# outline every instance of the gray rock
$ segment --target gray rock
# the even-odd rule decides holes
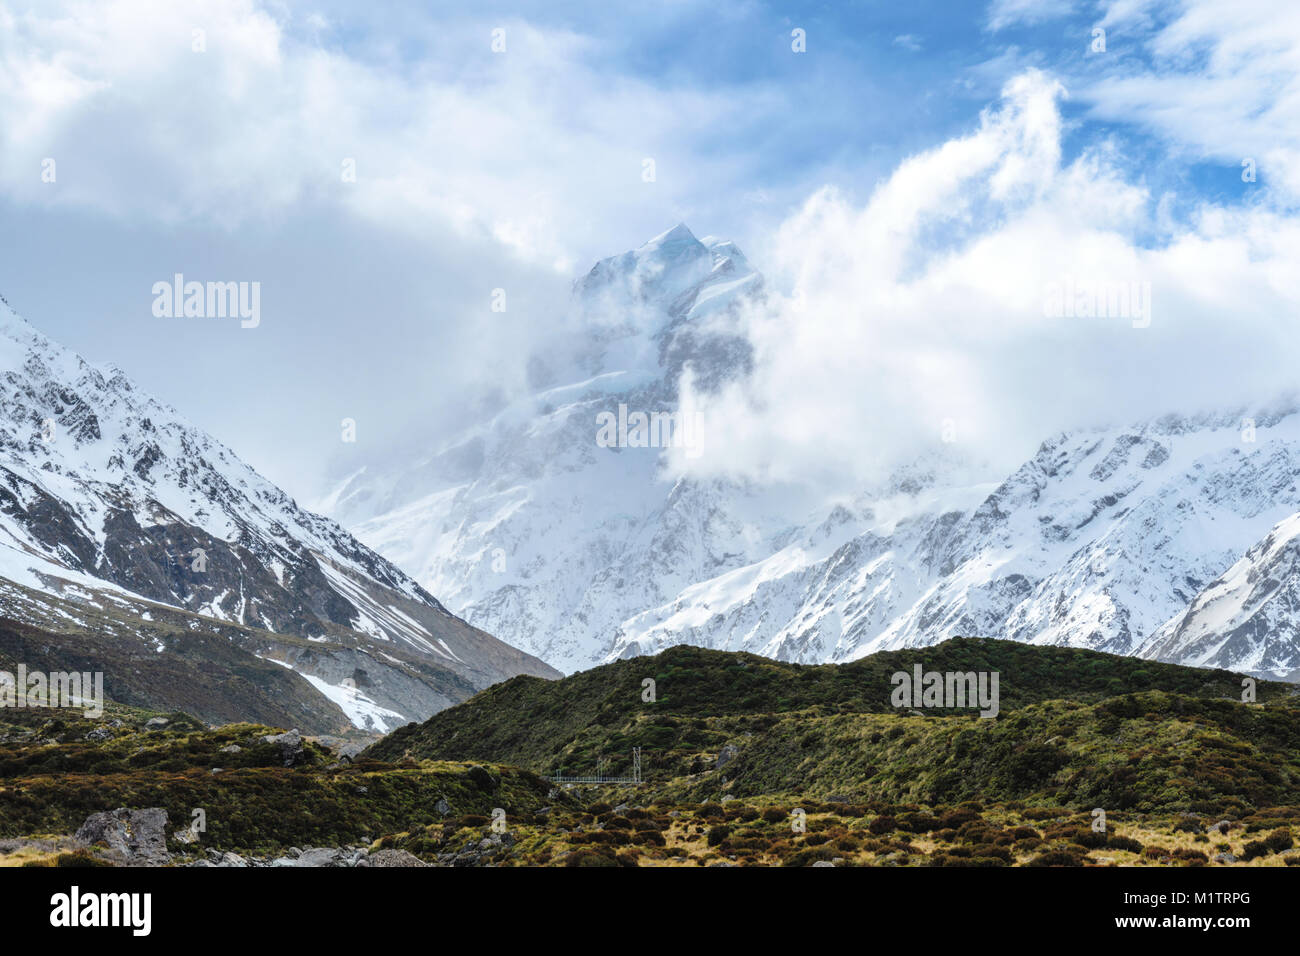
[[[108,848],[110,858],[128,865],[164,865],[170,858],[166,846],[167,812],[162,808],[137,809],[119,808],[90,815],[76,832],[75,839],[84,846],[102,845]]]
[[[426,867],[431,866],[407,851],[390,848],[386,848],[369,854],[367,862],[370,867]]]
[[[811,865],[814,867],[834,867],[835,865],[833,862],[825,860],[818,860]]]
[[[301,761],[304,753],[303,739],[298,730],[293,729],[279,735],[267,735],[262,738],[263,742],[276,745],[280,748],[281,756],[285,767],[292,766]]]
[[[1213,858],[1214,862],[1227,864],[1231,864],[1237,862],[1237,857],[1230,853],[1219,853]]]
[[[99,726],[87,733],[84,738],[85,740],[98,742],[110,739],[115,735],[109,727]]]
[[[316,848],[310,848],[303,851],[296,861],[296,866],[307,867],[333,867],[345,865],[343,861],[351,855],[340,849]]]
[[[446,799],[440,797],[435,805],[435,810],[440,814],[444,816],[448,815],[451,811],[451,807]]]
[[[232,754],[240,753],[243,749],[237,744],[232,743],[219,749],[219,753]]]
[[[170,722],[167,718],[161,717],[154,717],[145,722],[144,727],[145,731],[156,731],[161,730],[167,726]]]
[[[738,757],[740,752],[738,748],[729,744],[724,746],[718,754],[716,759],[715,768],[719,770]]]
[[[366,744],[354,741],[344,743],[336,749],[336,753],[344,760],[351,762],[366,749]]]

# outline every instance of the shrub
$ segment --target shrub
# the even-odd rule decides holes
[[[731,835],[731,828],[725,825],[717,825],[710,828],[707,834],[707,844],[712,847],[716,847],[725,841]]]
[[[1243,846],[1242,859],[1248,861],[1261,857],[1269,855],[1270,849],[1264,841],[1250,841]]]
[[[1280,852],[1292,848],[1293,842],[1291,831],[1287,828],[1283,827],[1275,830],[1266,837],[1262,842],[1273,852]]]
[[[1119,835],[1112,835],[1106,842],[1107,848],[1131,852],[1137,854],[1141,854],[1144,849],[1143,845],[1136,839]]]
[[[904,814],[898,820],[898,827],[908,832],[918,834],[927,833],[939,829],[939,821],[934,817],[926,813],[917,812]]]
[[[939,819],[939,827],[943,829],[956,829],[966,823],[980,819],[980,814],[970,809],[956,809],[943,814]]]
[[[1078,828],[1058,835],[1077,845],[1092,849],[1103,847],[1107,842],[1107,835],[1103,832],[1095,832],[1087,828]],[[1057,836],[1053,833],[1049,835]]]
[[[586,849],[581,849],[570,854],[565,861],[565,867],[615,867],[621,864],[611,855]]]
[[[814,862],[833,859],[835,855],[833,851],[824,847],[805,849],[797,852],[783,861],[782,865],[791,867],[800,866],[811,866]]]
[[[54,863],[54,867],[108,867],[114,865],[94,855],[84,849],[80,849],[59,854]]]
[[[1073,867],[1082,866],[1089,861],[1087,857],[1080,854],[1070,852],[1066,850],[1048,850],[1035,857],[1027,863],[1028,866],[1045,867],[1062,866]]]

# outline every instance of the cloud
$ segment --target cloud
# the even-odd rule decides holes
[[[40,15],[0,8],[0,73],[11,80],[0,86],[0,192],[19,202],[89,208],[124,219],[173,223],[205,221],[233,230],[252,220],[271,221],[310,205],[332,205],[421,239],[449,225],[461,237],[493,241],[510,254],[569,274],[595,244],[607,251],[610,236],[592,231],[620,218],[657,223],[666,213],[741,175],[748,161],[743,147],[716,139],[717,129],[731,129],[738,143],[759,117],[738,111],[727,91],[649,81],[608,69],[595,40],[560,26],[539,27],[517,18],[449,14],[433,24],[412,16],[403,26],[422,47],[418,59],[356,39],[345,47],[330,40],[341,31],[324,18],[245,0],[178,4],[164,0],[64,1],[43,6]],[[749,89],[754,102],[779,108],[780,87]],[[57,163],[57,188],[40,179],[46,157]],[[354,161],[355,182],[344,182],[344,160]],[[655,161],[654,182],[642,177],[646,158]],[[493,30],[500,30],[504,50],[493,52]],[[594,227],[590,208],[606,212]]]
[[[1032,25],[1069,15],[1073,9],[1072,0],[994,0],[988,11],[987,28],[995,32],[1011,26],[1024,25]]]
[[[1227,179],[1238,177],[1243,159],[1254,159],[1261,188],[1281,192],[1290,203],[1300,203],[1300,6],[1261,0],[1183,0],[1177,5],[1118,0],[1107,4],[1102,22],[1114,34],[1137,39],[1148,62],[1088,83],[1079,96],[1089,103],[1092,118],[1137,126],[1160,138],[1177,159],[1223,163]],[[1165,15],[1156,29],[1149,29],[1157,14]]]
[[[95,361],[114,361],[298,495],[310,496],[328,458],[339,452],[339,418],[356,417],[361,435],[352,463],[373,462],[381,446],[401,455],[424,446],[429,434],[463,427],[470,396],[522,387],[526,357],[566,308],[570,281],[593,261],[661,231],[663,222],[733,209],[728,185],[752,181],[753,135],[773,136],[764,116],[783,112],[790,90],[758,80],[736,88],[637,75],[611,57],[609,41],[558,21],[543,25],[474,7],[428,15],[408,5],[321,9],[252,0],[51,0],[36,7],[0,2],[0,215],[22,227],[8,230],[2,292],[38,326]],[[261,281],[264,322],[245,333],[152,317],[150,288],[178,271],[193,279]],[[498,287],[508,294],[508,312],[495,314],[487,306]],[[504,30],[504,53],[491,49],[496,29]],[[784,184],[768,179],[763,189],[780,198]],[[43,181],[48,158],[56,181]]]
[[[831,187],[815,194],[752,259],[768,270],[778,294],[745,317],[759,360],[754,378],[716,398],[697,396],[712,452],[674,464],[701,474],[740,474],[789,481],[817,480],[836,493],[853,493],[902,463],[919,460],[987,462],[992,476],[1023,461],[1043,439],[1064,428],[1266,401],[1292,386],[1300,345],[1295,322],[1300,299],[1300,224],[1284,212],[1262,206],[1225,208],[1207,204],[1148,243],[1162,208],[1113,145],[1102,139],[1070,161],[1063,160],[1062,86],[1050,74],[1031,70],[1014,78],[974,130],[906,160],[861,204]],[[1082,301],[1135,290],[1131,315],[1117,300],[1089,318],[1054,312],[1049,304],[1063,295]],[[1151,310],[1143,316],[1138,306],[1145,293]]]

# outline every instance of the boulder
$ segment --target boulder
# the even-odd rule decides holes
[[[320,848],[310,848],[303,851],[294,864],[301,867],[331,867],[344,866],[352,854],[342,849]]]
[[[293,766],[302,760],[304,753],[303,739],[298,730],[294,729],[277,735],[267,735],[262,737],[263,742],[274,745],[279,747],[284,766],[288,767]]]
[[[84,846],[101,845],[107,847],[109,857],[122,864],[143,866],[162,865],[170,861],[166,845],[167,811],[162,808],[136,809],[120,808],[90,815],[76,832],[75,839]]]
[[[336,751],[340,758],[349,762],[354,761],[366,748],[366,744],[354,741],[344,743],[339,746]]]

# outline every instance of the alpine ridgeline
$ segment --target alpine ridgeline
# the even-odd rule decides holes
[[[4,303],[0,308],[0,363],[4,384],[0,412],[0,658],[36,666],[104,671],[105,696],[124,704],[186,710],[211,721],[254,720],[320,732],[359,729],[377,733],[432,714],[493,683],[521,673],[553,677],[553,669],[457,618],[412,579],[333,522],[305,511],[221,444],[133,385],[120,369],[94,367],[36,331]]]
[[[879,650],[919,646],[970,633],[1280,676],[1300,667],[1300,606],[1295,599],[1293,534],[1300,525],[1300,406],[1290,404],[1193,416],[1172,415],[1120,428],[1075,431],[1051,437],[1013,473],[974,484],[968,464],[941,450],[846,504],[817,505],[795,489],[691,477],[663,468],[669,450],[654,427],[624,441],[633,414],[677,414],[689,440],[691,415],[679,403],[685,377],[697,395],[751,375],[756,357],[744,333],[744,309],[762,306],[764,282],[731,242],[696,238],[681,225],[635,250],[600,262],[575,287],[575,311],[589,320],[582,336],[533,362],[536,390],[407,468],[381,473],[363,469],[340,483],[320,505],[477,625],[567,671],[685,643],[806,663],[850,660]],[[601,441],[601,413],[618,438]]]

